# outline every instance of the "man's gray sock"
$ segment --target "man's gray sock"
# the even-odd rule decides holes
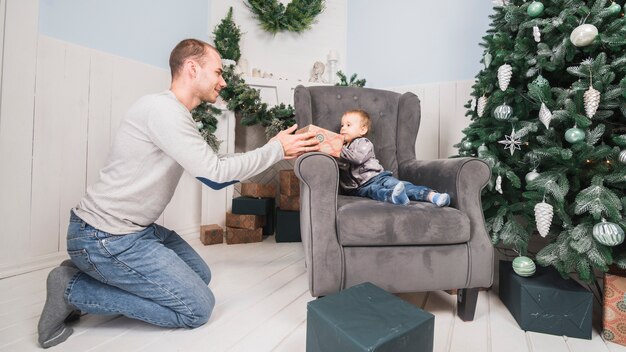
[[[82,315],[82,313],[80,310],[76,309],[77,310],[74,310],[68,315],[64,321],[66,323],[71,323],[79,320]],[[78,269],[76,265],[73,263],[71,259],[67,259],[60,263],[60,266],[63,266],[70,267]]]
[[[76,309],[65,301],[64,294],[67,286],[72,278],[79,270],[66,266],[61,266],[52,270],[49,274],[47,280],[47,298],[38,325],[39,343],[44,349],[58,344],[64,341],[73,333],[73,329],[65,325],[64,320]]]

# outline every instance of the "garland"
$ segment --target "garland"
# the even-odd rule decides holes
[[[249,126],[260,124],[264,127],[268,140],[279,132],[295,124],[295,109],[290,105],[286,105],[282,103],[270,108],[267,104],[261,101],[260,91],[249,86],[239,74],[235,73],[234,54],[240,55],[239,44],[240,30],[232,21],[232,7],[227,16],[217,28],[228,28],[228,30],[215,30],[215,43],[229,43],[219,52],[223,57],[223,76],[228,85],[220,91],[220,96],[227,104],[227,108],[234,112],[236,116],[240,116],[242,125]],[[206,102],[203,102],[191,112],[201,134],[214,151],[217,152],[221,143],[214,134],[217,128],[217,116],[221,115],[221,110]],[[342,71],[338,71],[337,75],[341,80],[335,86],[349,86],[364,87],[366,79],[357,79],[357,74],[353,74],[349,80]],[[225,40],[226,36],[233,40]]]
[[[315,19],[324,9],[324,0],[292,0],[286,7],[277,0],[248,0],[243,2],[254,14],[256,19],[260,21],[261,27],[266,31],[275,34],[281,31],[289,31],[301,33],[310,28]]]

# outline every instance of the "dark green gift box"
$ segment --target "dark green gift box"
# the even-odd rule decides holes
[[[263,229],[263,236],[268,236],[274,234],[275,220],[274,222],[275,212],[275,198],[254,198],[242,196],[240,197],[233,198],[232,203],[232,214],[241,214],[264,215],[266,223]]]
[[[276,224],[276,242],[301,242],[300,219],[300,211],[291,211],[283,210],[277,207]]]
[[[307,306],[307,329],[306,352],[359,352],[363,351],[382,352],[420,352],[433,350],[434,326],[434,315],[425,311],[406,302],[370,283],[364,283],[349,288],[338,293],[309,302]]]
[[[592,329],[592,318],[593,294],[572,279],[566,280],[552,267],[537,267],[537,272],[531,277],[521,277],[513,271],[511,262],[505,261],[499,261],[499,294],[500,298],[523,330],[578,338],[591,339]]]

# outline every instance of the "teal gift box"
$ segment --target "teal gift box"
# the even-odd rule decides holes
[[[309,302],[307,306],[307,327],[306,352],[359,352],[363,351],[380,352],[429,352],[433,351],[434,325],[434,315],[410,304],[370,283],[364,283],[349,288],[338,293]]]
[[[593,294],[572,279],[566,280],[552,267],[537,267],[536,273],[529,277],[522,277],[514,273],[509,261],[499,261],[499,297],[523,330],[586,339],[592,339],[592,320]]]

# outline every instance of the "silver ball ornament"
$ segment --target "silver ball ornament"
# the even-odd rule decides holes
[[[594,226],[592,232],[594,239],[595,239],[602,244],[608,246],[615,246],[621,244],[624,240],[625,235],[624,232],[620,226],[614,223],[608,222],[603,218],[602,221]]]
[[[598,29],[594,25],[590,24],[584,24],[575,28],[570,35],[570,40],[575,46],[579,47],[583,47],[589,45],[594,41],[598,34]]]
[[[204,126],[202,122],[201,121],[197,121],[196,123],[196,127],[199,129],[202,129]]]
[[[537,169],[533,169],[533,170],[529,172],[525,175],[525,179],[526,183],[528,183],[534,180],[541,175],[535,170]]]
[[[494,117],[498,120],[502,120],[503,121],[508,120],[511,118],[512,114],[513,111],[511,106],[504,104],[501,105],[497,107],[496,107],[493,113]]]

